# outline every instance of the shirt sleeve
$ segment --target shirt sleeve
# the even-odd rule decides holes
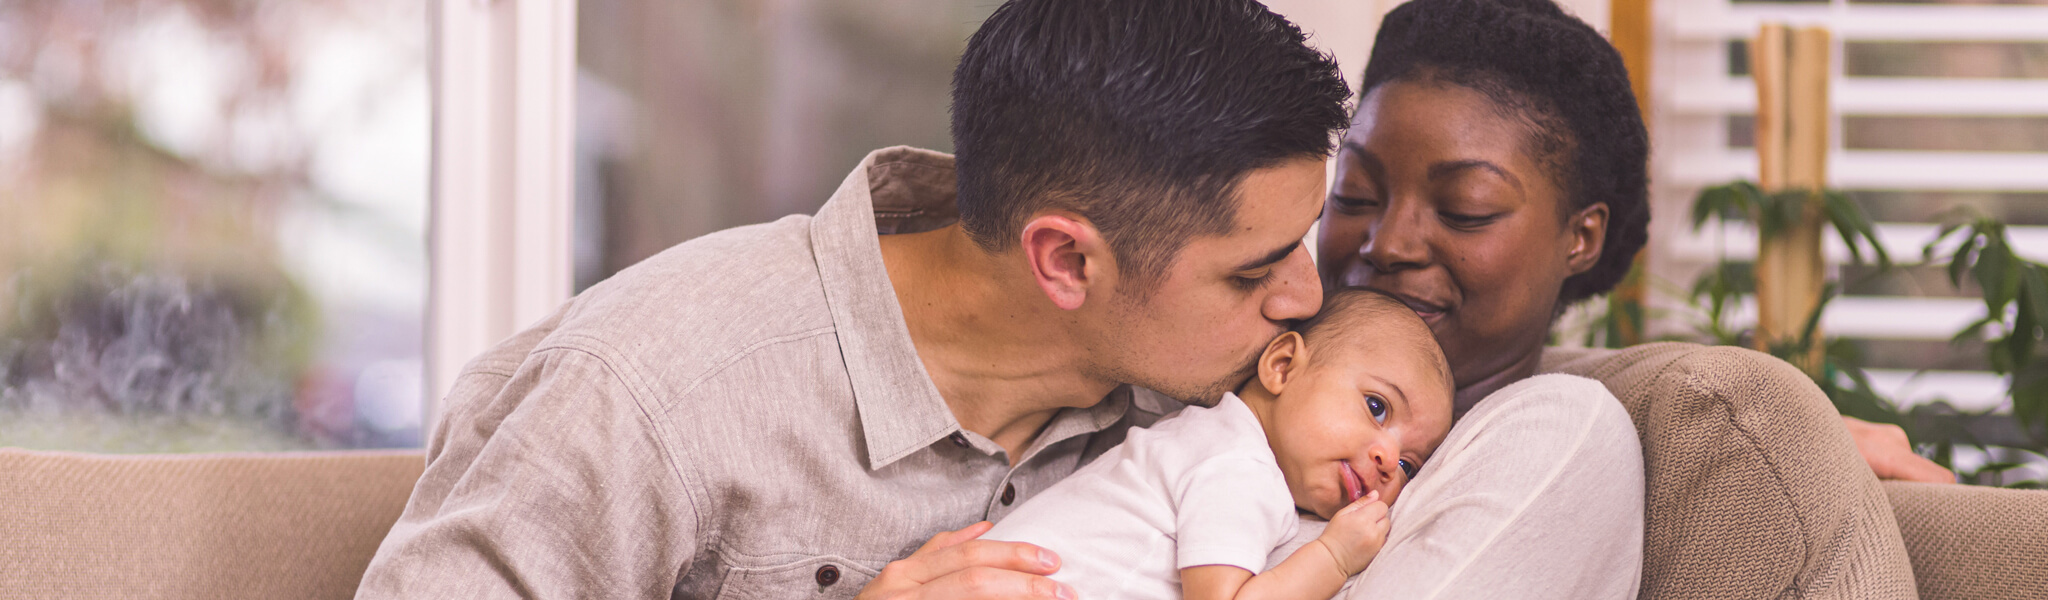
[[[1246,457],[1218,457],[1204,462],[1188,472],[1178,486],[1175,509],[1177,562],[1180,569],[1205,565],[1228,565],[1242,568],[1255,574],[1261,572],[1271,551],[1292,534],[1296,524],[1292,499],[1283,476],[1275,465]]]
[[[693,561],[698,545],[697,516],[679,474],[666,459],[655,430],[632,390],[604,360],[580,350],[550,349],[535,353],[523,365],[471,366],[449,396],[450,410],[434,431],[426,469],[404,511],[370,563],[356,598],[670,597],[682,570]]]

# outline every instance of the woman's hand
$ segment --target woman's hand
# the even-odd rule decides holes
[[[1843,421],[1863,458],[1879,479],[1937,483],[1956,483],[1956,476],[1952,472],[1929,460],[1914,453],[1904,430],[1895,425],[1871,423],[1843,415]]]
[[[1072,588],[1045,577],[1059,570],[1059,559],[1052,552],[1026,543],[975,539],[993,527],[991,523],[983,521],[963,529],[938,534],[908,557],[888,564],[858,595],[861,600],[933,598],[980,598],[1074,600],[1077,596]]]

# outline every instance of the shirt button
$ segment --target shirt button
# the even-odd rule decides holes
[[[1007,484],[1000,498],[1000,502],[1005,506],[1009,506],[1014,502],[1016,494],[1014,484]]]
[[[820,586],[830,586],[836,583],[840,577],[839,571],[835,565],[827,564],[820,567],[815,574],[815,581]]]
[[[955,446],[964,448],[969,446],[969,442],[961,432],[955,432],[948,436],[948,438]]]

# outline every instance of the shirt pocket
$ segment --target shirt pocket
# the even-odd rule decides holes
[[[791,598],[852,598],[878,574],[879,570],[839,556],[818,556],[789,563],[769,566],[731,566],[719,589],[717,600],[771,600]]]

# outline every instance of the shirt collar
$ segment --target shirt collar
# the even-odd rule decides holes
[[[878,233],[905,233],[935,229],[957,219],[953,158],[946,154],[902,146],[872,151],[846,178],[813,219],[811,226],[812,245],[865,439],[869,469],[879,469],[958,430],[958,425],[918,358],[879,250]]]
[[[917,355],[879,249],[879,234],[912,233],[936,229],[957,222],[956,179],[953,156],[928,150],[899,146],[872,151],[847,177],[815,217],[811,226],[812,244],[866,441],[868,467],[872,470],[886,466],[961,429]],[[1040,447],[1106,428],[1120,420],[1132,403],[1129,388],[1125,386],[1091,407],[1061,410],[1026,452],[1027,460]]]

